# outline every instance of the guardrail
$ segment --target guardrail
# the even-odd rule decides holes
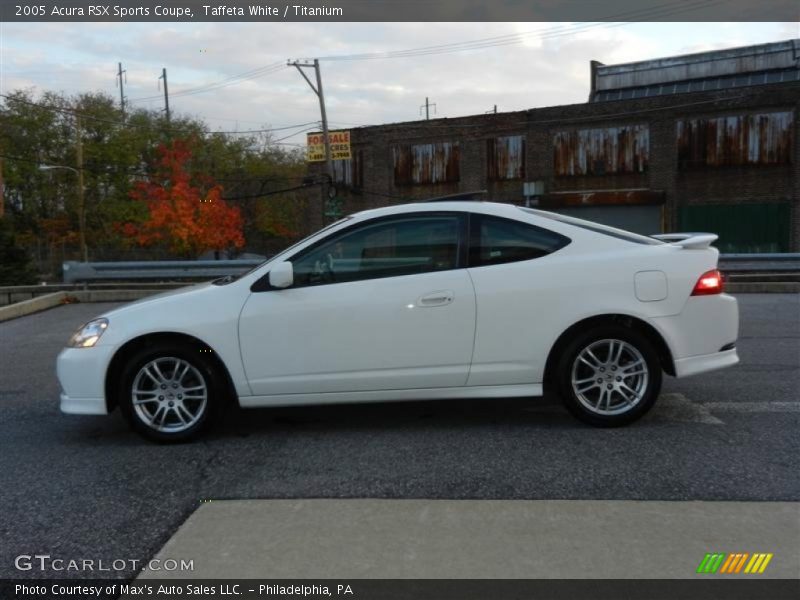
[[[245,272],[262,263],[264,259],[237,259],[233,260],[162,261],[87,262],[68,261],[62,264],[64,283],[74,283],[95,281],[168,280],[187,280],[191,279],[204,280]]]
[[[87,291],[107,293],[112,295],[117,292],[123,293],[131,290],[132,286],[137,291],[150,293],[154,294],[185,286],[191,282],[151,282],[139,281],[134,284],[127,282],[73,283],[69,284],[62,283],[18,286],[6,286],[0,287],[0,307],[18,303],[58,292],[64,292],[68,294],[73,294],[83,291]]]
[[[82,283],[104,281],[140,281],[144,280],[159,281],[205,280],[244,272],[262,263],[262,259],[239,259],[234,260],[156,261],[92,262],[87,263],[72,261],[63,263],[63,277],[65,283]],[[784,254],[720,254],[720,269],[727,273],[800,273],[800,253],[788,253]]]
[[[766,253],[762,254],[720,254],[720,271],[731,274],[743,274],[747,273],[758,274],[800,274],[800,253]]]

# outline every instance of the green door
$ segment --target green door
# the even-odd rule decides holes
[[[714,245],[723,253],[764,253],[789,252],[790,238],[790,203],[759,203],[727,205],[692,205],[679,207],[679,231],[688,232],[708,232],[717,234],[720,238]]]

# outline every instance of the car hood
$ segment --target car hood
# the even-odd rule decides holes
[[[144,307],[150,307],[167,302],[172,302],[178,300],[182,302],[188,300],[193,296],[208,293],[210,287],[217,288],[210,282],[201,283],[163,292],[134,301],[100,315],[108,318],[139,310]]]

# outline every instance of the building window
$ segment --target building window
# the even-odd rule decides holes
[[[352,159],[340,159],[338,160],[333,160],[332,163],[334,176],[333,177],[335,183],[343,184],[349,187],[352,183]]]
[[[681,168],[784,164],[790,164],[793,144],[794,117],[792,112],[782,112],[728,116],[715,118],[682,120],[677,123],[678,160]]]
[[[454,183],[460,181],[459,157],[460,159],[459,146],[457,142],[439,142],[435,143],[411,145],[399,145],[393,147],[394,182],[396,186],[411,185],[449,183]]]
[[[340,184],[350,187],[359,188],[363,187],[363,150],[354,150],[352,153],[352,158],[332,161],[334,173],[334,182]]]
[[[554,137],[554,168],[556,176],[615,175],[619,174],[642,173],[646,171],[649,159],[649,128],[646,124],[616,127],[557,132]]]
[[[525,178],[525,138],[521,135],[492,138],[487,140],[487,176],[489,180],[498,181],[521,179]]]

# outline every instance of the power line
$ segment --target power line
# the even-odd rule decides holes
[[[565,36],[596,28],[607,28],[623,26],[629,23],[613,23],[600,22],[546,28],[542,29],[473,40],[393,51],[343,55],[320,56],[319,60],[332,61],[346,61],[394,58],[405,58],[465,51],[523,43],[526,38],[537,35],[543,39]],[[662,6],[628,11],[607,16],[602,21],[611,21],[615,19],[642,20],[661,18],[726,2],[730,0],[696,0],[689,3],[683,1],[673,2]],[[270,64],[233,75],[218,81],[172,93],[172,98],[194,95],[222,89],[229,86],[275,73],[284,69],[287,65],[281,61]],[[154,95],[129,99],[128,102],[139,102],[160,99],[162,95]]]
[[[214,178],[217,182],[224,183],[240,184],[249,183],[256,181],[268,182],[275,181],[284,181],[303,180],[308,176],[271,177],[273,178],[257,176],[244,178]],[[81,171],[95,175],[108,175],[125,174],[131,176],[137,175],[150,177],[155,174],[153,171],[120,169],[114,171],[97,169],[89,167],[84,164],[83,166],[73,167],[77,171]],[[0,159],[6,159],[10,161],[27,163],[39,166],[48,162],[41,159],[36,159],[13,155],[0,153]]]
[[[608,113],[599,113],[595,115],[580,117],[513,121],[503,121],[502,126],[526,125],[556,123],[570,123],[578,121],[591,121],[604,120],[612,117],[627,116],[632,116],[640,114],[715,103],[736,100],[760,94],[762,92],[751,92],[741,94],[691,102],[654,107]],[[486,127],[489,121],[481,123],[463,123],[441,124],[418,121],[416,122],[402,122],[387,124],[374,124],[370,125],[350,123],[350,125],[358,127],[401,127],[405,129],[413,128],[426,130],[435,129],[460,129],[473,127],[477,128]],[[468,119],[485,116],[483,115],[467,115],[462,117],[455,117],[451,120]],[[528,110],[544,110],[542,109],[529,109],[515,112],[528,112]],[[337,121],[334,123],[347,124]]]
[[[635,20],[651,20],[711,6],[730,1],[728,0],[696,0],[692,2],[675,2],[658,7],[639,9],[605,17],[602,22],[552,27],[531,31],[466,41],[435,45],[402,50],[345,55],[332,55],[319,57],[319,60],[332,61],[374,60],[379,59],[404,58],[433,55],[495,47],[523,43],[527,37],[537,36],[541,39],[547,39],[569,35],[596,28],[607,28],[627,25],[628,23],[610,23],[604,22],[618,19]]]
[[[278,143],[291,138],[297,135],[319,129],[317,122],[315,122],[313,127],[309,127],[304,129],[300,131],[297,131],[287,136],[278,139],[273,141],[273,143]]]
[[[45,105],[5,94],[0,94],[0,97],[4,98],[13,102],[17,102],[42,109],[61,113],[79,117],[98,122],[115,125],[123,127],[139,129],[149,129],[149,127],[141,126],[134,123],[101,118],[99,117],[67,108]],[[283,126],[274,128],[270,128],[236,131],[214,131],[210,130],[202,132],[205,135],[213,135],[217,134],[230,135],[240,135],[277,132],[315,124],[316,120],[308,123]],[[195,127],[177,127],[171,126],[166,129],[173,131],[195,131]]]
[[[267,75],[280,71],[287,66],[282,62],[271,63],[271,64],[228,77],[219,81],[175,92],[170,95],[173,97],[183,97],[216,90],[249,80],[255,79]],[[135,102],[161,99],[160,95],[132,98],[128,102]]]

